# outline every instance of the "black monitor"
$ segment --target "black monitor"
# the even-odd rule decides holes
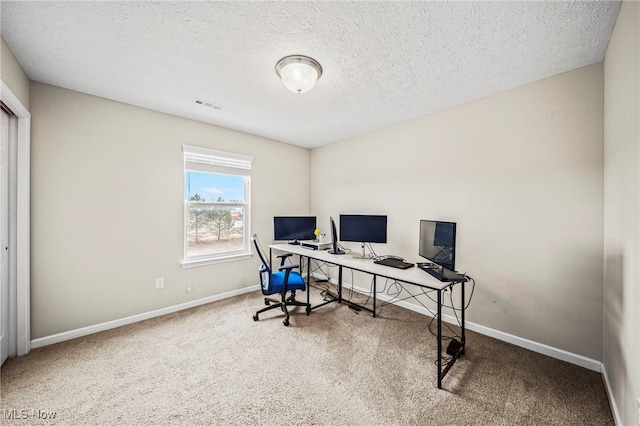
[[[332,247],[329,253],[338,255],[345,254],[345,251],[340,248],[338,244],[338,236],[335,223],[332,217],[330,217],[331,239],[332,243]]]
[[[364,243],[387,243],[387,215],[340,215],[340,241],[360,242],[362,246],[362,254],[354,257],[366,257],[364,253]]]
[[[316,216],[276,216],[274,219],[274,241],[287,241],[291,244],[299,244],[298,240],[313,240],[315,236],[314,232],[316,228]]]
[[[420,220],[419,248],[419,255],[424,258],[440,266],[455,272],[456,231],[456,223],[430,220]]]

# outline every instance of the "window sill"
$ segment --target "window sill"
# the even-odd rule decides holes
[[[252,253],[250,252],[248,253],[241,253],[225,256],[194,259],[185,260],[181,261],[182,268],[188,268],[197,267],[229,262],[249,259],[252,257]]]

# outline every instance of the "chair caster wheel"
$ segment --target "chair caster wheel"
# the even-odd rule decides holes
[[[269,306],[270,304],[269,300],[266,300],[264,301],[266,306]]]
[[[256,321],[258,321],[258,315],[257,314],[253,316],[253,320]]]
[[[284,319],[283,322],[283,323],[285,326],[289,326],[289,324],[290,324],[288,319]]]
[[[307,316],[310,315],[311,311],[311,309],[308,305],[306,308],[306,312]]]

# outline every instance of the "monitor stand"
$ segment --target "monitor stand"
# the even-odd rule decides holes
[[[296,239],[297,240],[289,241],[288,244],[293,245],[300,245],[300,242]]]
[[[351,257],[358,259],[367,259],[370,258],[366,255],[365,250],[365,244],[363,241],[361,244],[361,254],[355,254]]]

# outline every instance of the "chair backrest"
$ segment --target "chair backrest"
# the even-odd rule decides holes
[[[261,260],[261,265],[259,269],[260,283],[261,288],[264,294],[270,294],[271,288],[271,270],[269,264],[266,259],[266,257],[258,239],[257,234],[254,234],[251,238],[254,244],[256,252]],[[265,288],[265,277],[267,286]],[[262,274],[266,273],[266,277]]]
[[[264,255],[260,243],[256,233],[251,238],[254,245],[257,253],[263,265],[270,274],[269,262],[267,262],[265,254]]]

